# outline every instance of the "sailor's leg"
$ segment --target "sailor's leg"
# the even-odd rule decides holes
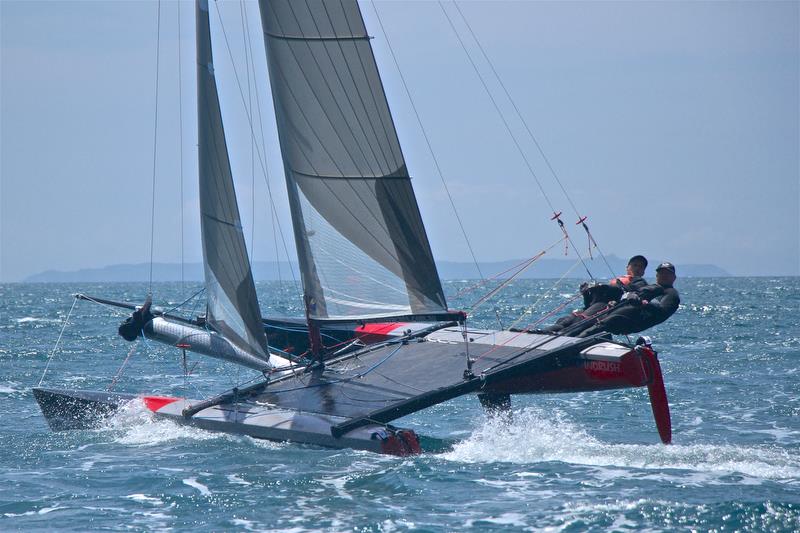
[[[504,417],[510,418],[511,414],[511,399],[509,394],[493,393],[479,393],[478,398],[487,415],[491,417],[503,416]]]
[[[546,327],[542,328],[541,331],[551,333],[558,333],[570,326],[582,320],[579,316],[572,314],[559,318],[553,325]]]
[[[639,314],[637,310],[631,309],[627,309],[614,312],[603,319],[597,324],[583,331],[578,337],[588,337],[598,333],[605,332],[616,334],[626,334],[636,330],[639,321],[636,319]]]

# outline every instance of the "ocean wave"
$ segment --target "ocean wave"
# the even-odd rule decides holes
[[[189,426],[182,425],[155,417],[151,411],[147,409],[142,401],[138,399],[125,404],[106,420],[100,430],[111,430],[119,434],[115,441],[121,444],[137,446],[157,446],[171,441],[182,440],[204,441],[218,439],[229,439],[234,438],[227,434],[211,432]]]
[[[630,469],[649,471],[670,469],[709,474],[715,477],[740,474],[754,480],[778,480],[800,485],[800,455],[776,446],[735,446],[723,444],[677,444],[667,445],[611,444],[600,441],[561,413],[546,412],[535,407],[513,413],[513,421],[509,423],[501,418],[488,419],[476,429],[469,438],[456,444],[452,451],[442,454],[445,459],[462,462],[490,462],[535,463],[555,461],[586,466],[607,467],[619,467],[620,471],[612,472],[611,476],[631,477]]]

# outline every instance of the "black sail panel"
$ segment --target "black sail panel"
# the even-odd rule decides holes
[[[267,341],[261,322],[261,316],[241,224],[225,138],[214,73],[207,0],[199,0],[196,4],[197,46],[199,188],[202,238],[208,306],[207,320],[210,327],[220,333],[242,350],[264,359],[268,359]]]
[[[444,312],[447,306],[433,258],[358,4],[352,0],[260,0],[273,96],[301,269],[311,318],[335,318]]]

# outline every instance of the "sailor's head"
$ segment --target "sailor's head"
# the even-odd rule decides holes
[[[627,274],[631,276],[643,276],[648,263],[646,258],[641,255],[636,255],[631,257],[627,265],[626,270]]]
[[[676,278],[676,272],[674,264],[667,262],[662,262],[656,269],[656,283],[663,285],[672,285]]]

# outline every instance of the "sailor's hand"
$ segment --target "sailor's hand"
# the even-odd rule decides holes
[[[637,293],[633,292],[629,292],[624,295],[624,300],[629,302],[629,303],[633,305],[638,306],[642,304],[642,301],[640,297]]]
[[[609,308],[613,307],[618,303],[614,300],[610,300],[607,305]]]

